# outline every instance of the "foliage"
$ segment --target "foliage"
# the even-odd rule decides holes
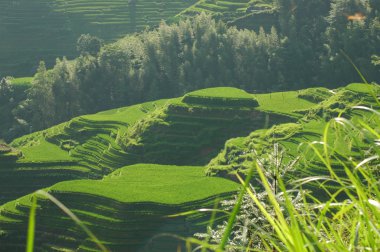
[[[310,89],[301,90],[298,95],[298,97],[303,99],[308,100],[312,102],[317,103],[321,102],[331,96],[332,96],[332,94],[328,89],[322,88],[308,88]]]
[[[100,50],[101,47],[103,43],[102,40],[95,36],[91,36],[90,34],[83,34],[78,38],[77,43],[77,50],[82,54],[89,54],[93,56],[97,56],[96,55]]]
[[[5,77],[0,82],[0,114],[2,119],[0,122],[0,137],[5,139],[7,141],[22,133],[22,129],[19,126],[25,122],[23,121],[19,122],[19,118],[15,116],[15,112],[18,106],[22,101],[26,99],[26,91],[31,85],[32,78],[19,78]]]
[[[7,104],[7,103],[12,101],[10,101],[13,91],[13,89],[10,80],[6,78],[2,78],[0,82],[0,106]]]
[[[374,55],[371,57],[372,61],[371,62],[376,66],[380,65],[380,57],[376,55]]]
[[[222,175],[226,173],[234,174],[236,172],[248,173],[255,159],[253,156],[261,156],[266,157],[271,154],[268,152],[271,150],[270,145],[283,140],[290,139],[301,132],[302,132],[302,125],[298,123],[282,123],[284,124],[275,125],[267,130],[260,129],[252,132],[249,136],[230,140],[226,142],[224,149],[208,163],[206,173],[210,175]],[[294,153],[292,153],[293,157]]]
[[[378,35],[380,31],[380,26],[377,25],[378,20],[375,16],[376,9],[370,7],[375,5],[373,1],[336,0],[331,2],[331,8],[327,17],[328,25],[325,32],[327,42],[325,45],[325,50],[321,64],[323,73],[330,68],[329,76],[330,81],[349,82],[359,81],[358,76],[355,72],[351,71],[351,66],[342,53],[342,51],[350,56],[350,58],[355,59],[355,64],[359,65],[367,79],[371,81],[377,81],[368,76],[373,76],[378,75],[378,70],[371,63],[371,57],[373,53],[379,51]],[[368,41],[372,41],[375,43],[367,46],[361,46]],[[331,72],[331,67],[335,68]]]

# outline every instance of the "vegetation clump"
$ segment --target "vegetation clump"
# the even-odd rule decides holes
[[[254,131],[247,137],[232,139],[227,141],[223,150],[214,158],[208,163],[206,171],[207,174],[213,176],[217,175],[222,176],[236,172],[236,171],[246,173],[251,168],[254,161],[253,155],[257,155],[264,156],[268,154],[266,150],[270,149],[270,145],[281,140],[289,139],[302,131],[302,125],[295,123],[288,123],[276,125],[267,130],[258,130]]]
[[[0,142],[0,163],[3,162],[14,161],[18,159],[23,155],[21,151],[15,148],[13,148],[6,144]]]
[[[333,95],[330,90],[329,90],[325,88],[307,88],[309,89],[302,90],[299,92],[298,97],[303,99],[308,100],[312,102],[317,103],[321,102]]]
[[[338,90],[337,93],[327,99],[322,101],[318,106],[310,111],[308,115],[310,117],[316,116],[323,117],[327,121],[343,113],[353,106],[361,104],[365,101],[363,101],[364,97],[356,92],[351,91],[347,89]]]

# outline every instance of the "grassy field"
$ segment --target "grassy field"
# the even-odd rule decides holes
[[[33,79],[32,77],[22,77],[18,78],[15,78],[11,80],[12,85],[17,86],[21,86],[30,87],[31,83]]]
[[[211,88],[203,89],[188,93],[185,97],[198,97],[215,98],[236,99],[252,99],[252,95],[240,89],[229,87],[222,88],[218,87],[220,88]]]
[[[204,164],[222,148],[225,141],[232,137],[247,135],[251,131],[262,126],[261,122],[266,114],[255,110],[255,106],[249,107],[241,107],[241,102],[257,102],[251,95],[241,90],[226,88],[220,88],[199,91],[184,97],[168,100],[162,100],[106,111],[91,115],[82,116],[40,132],[36,132],[19,138],[12,142],[12,146],[22,151],[22,157],[16,162],[0,162],[1,182],[1,192],[0,202],[4,202],[14,199],[39,188],[46,187],[60,181],[82,178],[99,178],[123,166],[138,163],[153,163],[187,165]],[[189,104],[182,101],[196,93],[207,104]],[[212,106],[206,105],[216,97],[220,97],[228,94],[221,102]],[[29,181],[25,179],[32,174],[36,179]],[[281,120],[292,120],[292,118],[280,116]]]
[[[189,165],[204,165],[222,148],[225,141],[232,137],[243,136],[254,130],[262,127],[267,115],[272,117],[270,124],[281,121],[290,121],[295,119],[289,115],[285,115],[274,112],[268,112],[257,110],[257,101],[253,96],[241,90],[225,87],[221,87],[202,90],[185,95],[182,99],[176,99],[171,101],[161,110],[154,113],[138,122],[128,130],[124,138],[123,148],[127,153],[132,154],[137,157],[138,162],[144,163],[149,162],[164,164]]]
[[[300,111],[310,109],[316,104],[310,101],[299,98],[297,91],[289,91],[287,92],[281,92],[265,94],[257,94],[254,96],[258,101],[260,105],[257,109],[264,111],[272,111],[278,113],[282,113],[297,117],[301,115],[296,112]]]

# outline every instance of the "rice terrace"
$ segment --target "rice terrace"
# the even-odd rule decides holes
[[[0,4],[0,252],[27,251],[201,251],[380,251],[380,75],[380,6],[378,0],[170,0],[166,1],[152,0],[3,0]]]

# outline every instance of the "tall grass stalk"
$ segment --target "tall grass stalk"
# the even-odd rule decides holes
[[[220,243],[218,251],[223,251],[225,248],[227,244],[229,238],[232,231],[233,225],[236,219],[236,217],[239,212],[243,198],[245,191],[248,186],[253,174],[252,170],[250,170],[244,182],[242,183],[243,187],[239,194],[237,202],[229,218],[227,226]]]
[[[67,215],[79,226],[98,247],[102,252],[107,252],[109,251],[100,241],[80,219],[69,209],[62,203],[51,194],[42,190],[38,190],[32,197],[32,205],[30,210],[29,221],[28,231],[27,238],[27,243],[26,252],[33,252],[34,246],[34,242],[36,217],[37,199],[37,195],[41,196],[48,199],[56,205]]]
[[[36,215],[37,201],[37,197],[33,195],[32,198],[32,204],[30,210],[28,226],[27,241],[26,251],[29,252],[33,252],[34,247],[35,229]]]

